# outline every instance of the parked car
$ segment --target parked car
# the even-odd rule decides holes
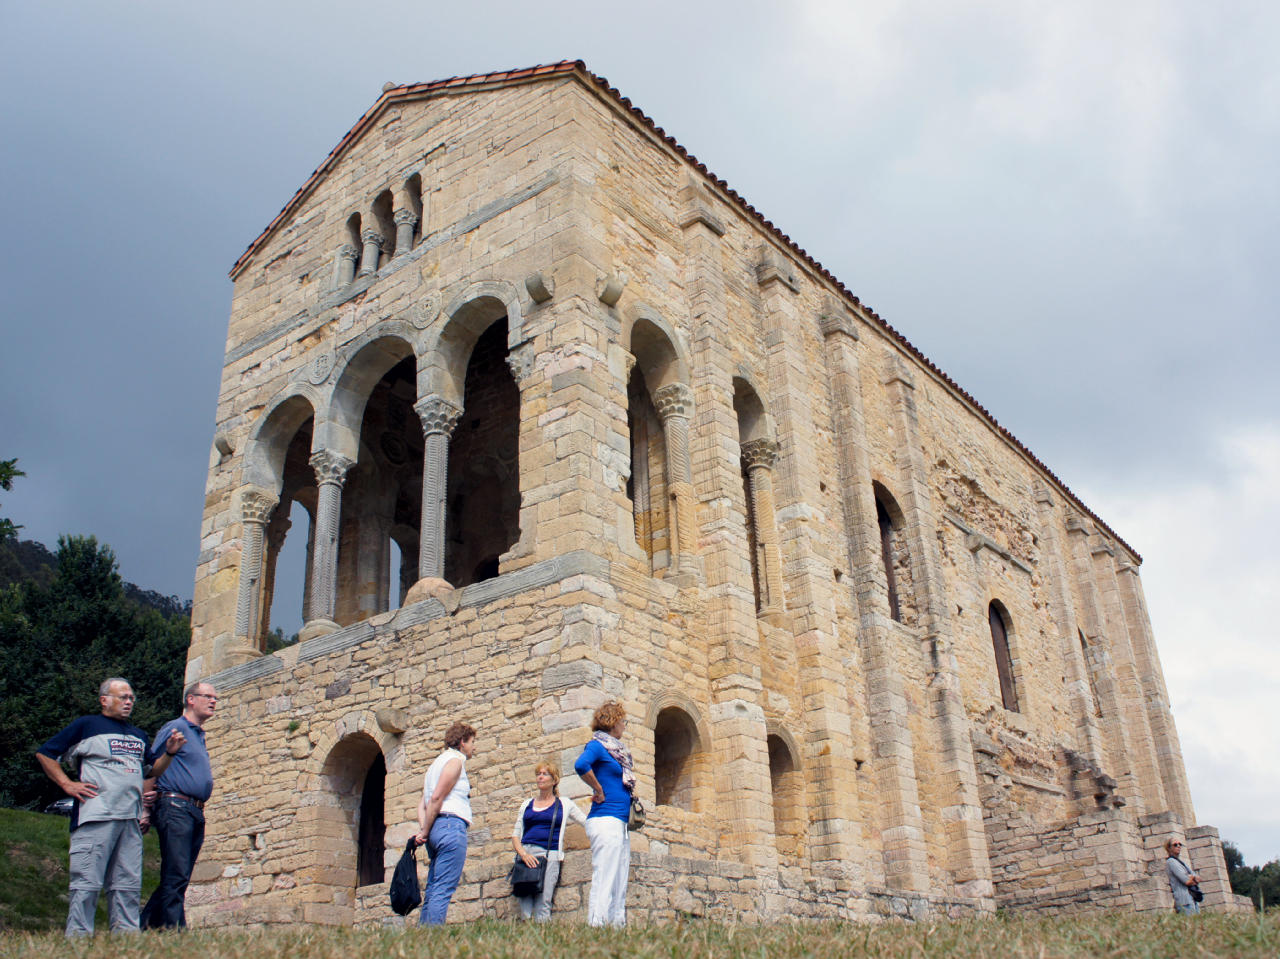
[[[74,801],[71,797],[64,797],[54,801],[44,808],[44,812],[48,814],[71,816],[73,811]]]

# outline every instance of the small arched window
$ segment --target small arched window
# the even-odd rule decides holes
[[[1009,630],[1005,615],[998,603],[992,602],[989,607],[989,622],[1001,692],[1002,704],[1005,709],[1012,712],[1019,712],[1019,706],[1015,683],[1008,637]]]
[[[691,717],[678,707],[668,707],[661,710],[654,728],[655,780],[656,801],[660,805],[672,805],[694,812],[695,771],[698,766],[699,740],[697,729]]]

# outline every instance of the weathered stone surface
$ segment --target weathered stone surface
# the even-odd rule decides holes
[[[197,567],[188,678],[212,678],[224,698],[208,732],[217,785],[208,813],[208,839],[187,900],[193,923],[387,923],[386,876],[412,832],[423,774],[455,719],[477,726],[479,750],[469,768],[475,819],[453,919],[513,915],[505,883],[512,820],[543,757],[563,767],[562,792],[581,801],[589,792],[571,771],[601,701],[621,699],[649,826],[632,838],[631,918],[915,918],[1008,909],[1167,908],[1160,843],[1182,829],[1216,906],[1231,908],[1216,834],[1195,820],[1132,550],[914,349],[578,67],[566,65],[531,78],[498,77],[441,91],[393,89],[238,264]],[[332,622],[314,617],[297,645],[262,656],[281,545],[292,535],[311,544],[306,606],[313,582],[334,585]],[[582,917],[590,874],[585,836],[572,826],[556,912]],[[385,768],[381,857],[360,862],[361,801],[379,756]],[[313,461],[352,464],[321,504]],[[249,524],[262,537],[255,581],[240,589]],[[237,504],[245,489],[280,501],[247,524]],[[443,576],[419,579],[420,555],[440,564]],[[993,609],[1006,634],[1003,651],[993,636]]]

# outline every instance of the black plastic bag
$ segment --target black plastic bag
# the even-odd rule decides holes
[[[395,868],[390,886],[390,901],[393,911],[399,915],[405,916],[421,904],[422,898],[418,879],[416,855],[415,851],[417,844],[415,838],[411,837],[408,841],[405,850]]]

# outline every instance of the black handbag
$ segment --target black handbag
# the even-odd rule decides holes
[[[396,914],[404,916],[420,905],[422,900],[417,871],[416,850],[416,838],[410,837],[405,850],[395,868],[389,890],[391,907]]]
[[[537,857],[534,866],[529,867],[518,854],[514,860],[509,876],[512,889],[512,895],[518,898],[526,898],[540,895],[544,887],[547,857]],[[549,834],[548,843],[556,837],[556,827],[562,808],[558,796],[555,802],[556,809]]]
[[[1200,889],[1198,883],[1189,883],[1186,887],[1193,901],[1199,903],[1203,901],[1204,895]]]

